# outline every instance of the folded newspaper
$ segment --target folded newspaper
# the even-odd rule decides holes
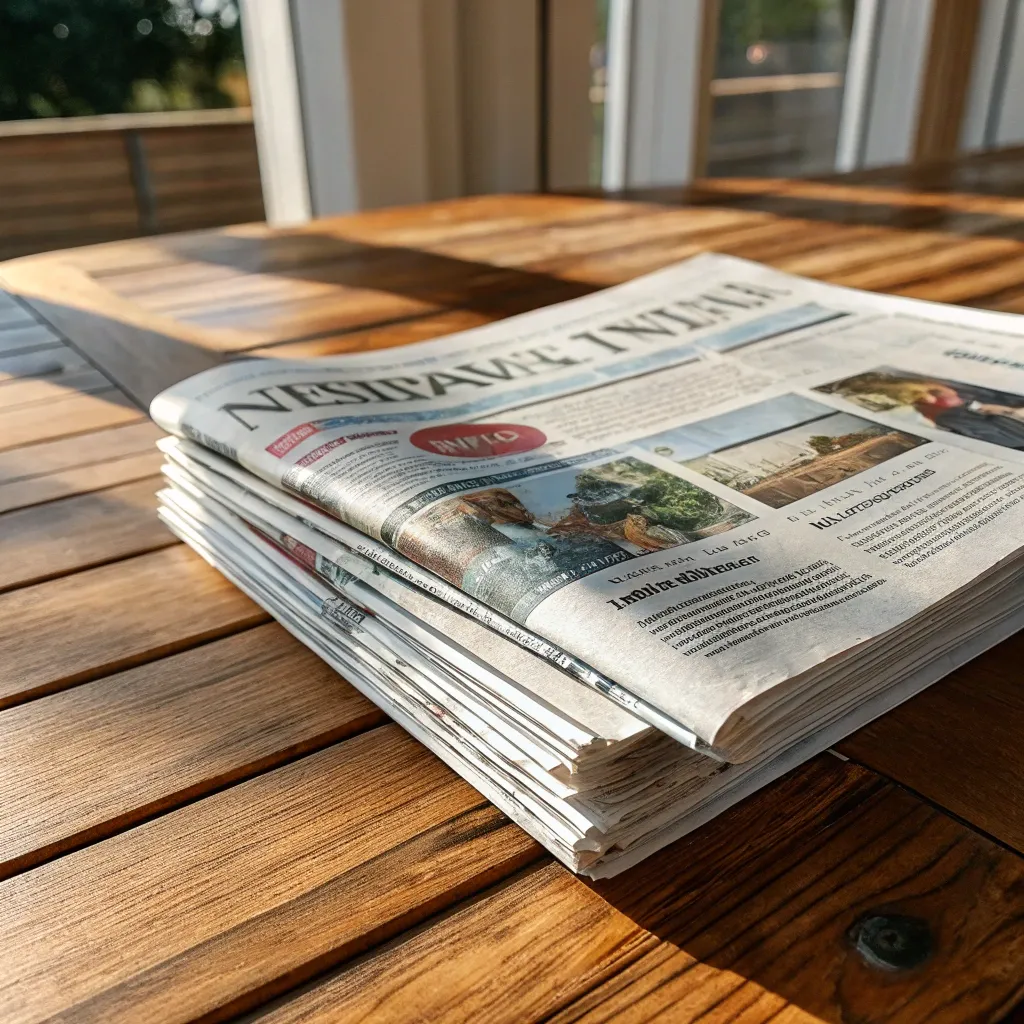
[[[240,359],[181,382],[153,400],[151,415],[168,433],[160,515],[173,531],[569,866],[593,877],[615,875],[1024,626],[1024,322],[1013,316],[864,293],[794,277],[730,256],[704,255],[598,294],[408,348],[304,361]]]

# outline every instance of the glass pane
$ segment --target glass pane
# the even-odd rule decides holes
[[[44,2],[0,2],[0,37],[5,40],[0,70],[0,120],[225,107],[249,106],[237,0],[48,0]]]
[[[709,143],[708,175],[715,176],[800,176],[833,170],[844,81],[855,0],[722,0],[714,77],[711,85],[713,109]]]

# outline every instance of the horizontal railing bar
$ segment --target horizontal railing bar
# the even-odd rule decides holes
[[[250,107],[112,114],[89,116],[48,118],[0,121],[0,138],[39,136],[78,133],[138,130],[244,124],[252,124],[252,111]]]
[[[816,73],[786,74],[713,79],[709,85],[712,96],[744,95],[842,87],[845,76],[840,72],[820,72]]]

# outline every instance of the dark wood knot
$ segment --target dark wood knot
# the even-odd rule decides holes
[[[855,948],[865,961],[873,966],[889,970],[906,970],[919,966],[930,957],[933,946],[932,934],[928,922],[920,918],[900,914],[872,912],[860,918],[851,929],[850,936]]]

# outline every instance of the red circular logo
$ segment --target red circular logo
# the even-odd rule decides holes
[[[412,434],[410,440],[416,447],[433,454],[463,458],[483,458],[501,456],[532,450],[546,443],[546,435],[536,428],[522,425],[498,423],[486,424],[448,424],[422,429]]]

